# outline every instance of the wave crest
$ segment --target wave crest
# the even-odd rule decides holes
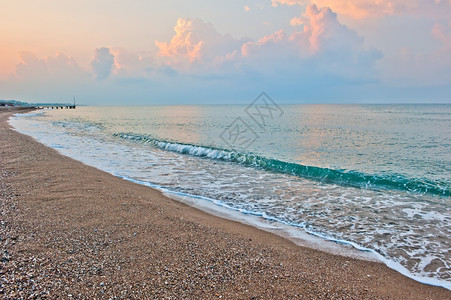
[[[269,171],[292,175],[317,181],[355,187],[360,188],[398,190],[416,193],[424,193],[443,196],[451,196],[451,190],[445,183],[432,181],[425,179],[421,179],[409,178],[399,174],[383,175],[373,175],[351,170],[341,170],[311,166],[294,163],[286,162],[275,159],[263,157],[252,153],[244,153],[223,149],[198,145],[180,143],[155,139],[149,136],[132,133],[117,133],[113,135],[122,139],[149,145],[163,150],[212,159],[227,161],[264,169]]]

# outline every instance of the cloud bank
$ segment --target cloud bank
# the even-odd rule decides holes
[[[401,94],[402,89],[414,86],[440,87],[439,95],[446,95],[451,89],[451,58],[451,23],[438,22],[431,29],[430,34],[440,46],[428,54],[420,54],[405,48],[395,56],[385,58],[382,52],[365,44],[365,39],[352,29],[341,23],[335,10],[358,17],[357,12],[377,16],[372,11],[377,5],[379,14],[391,14],[410,10],[412,5],[425,4],[420,1],[362,1],[351,6],[348,1],[329,1],[273,0],[273,4],[304,5],[312,2],[326,4],[330,6],[308,5],[289,21],[291,30],[277,30],[255,40],[248,38],[237,39],[228,34],[219,33],[212,24],[198,19],[179,18],[174,27],[174,34],[167,41],[155,41],[156,51],[131,52],[122,47],[100,47],[94,50],[89,70],[81,68],[73,58],[62,53],[40,58],[29,52],[19,52],[20,61],[13,76],[7,81],[0,82],[0,87],[3,92],[43,101],[55,101],[68,96],[79,95],[89,103],[105,104],[130,102],[143,103],[177,103],[242,102],[253,98],[256,93],[264,90],[289,101],[347,101],[351,99],[376,99],[388,96],[380,90],[395,90],[394,95]],[[432,5],[449,5],[449,2],[435,1]],[[27,92],[19,88],[27,85]]]
[[[330,8],[318,8],[315,4],[307,7],[306,11],[301,17],[293,19],[291,23],[296,29],[293,33],[288,34],[282,30],[266,36],[255,42],[247,42],[241,48],[242,61],[250,68],[255,68],[263,73],[267,70],[272,70],[276,72],[268,72],[271,77],[284,77],[297,78],[309,82],[317,82],[321,84],[335,84],[339,82],[355,83],[365,81],[373,81],[377,74],[374,65],[383,55],[375,49],[369,49],[364,46],[364,39],[355,32],[339,22],[335,13]]]
[[[16,66],[16,70],[15,74],[18,79],[22,79],[33,80],[33,79],[40,80],[47,78],[75,78],[84,73],[78,65],[74,58],[68,56],[62,53],[58,53],[54,56],[48,56],[42,59],[40,59],[30,52],[23,51],[19,53],[20,63]]]
[[[306,7],[306,12],[300,17],[292,20],[292,24],[295,28],[294,33],[288,34],[282,30],[267,35],[256,41],[248,39],[237,40],[228,35],[223,35],[217,32],[212,25],[199,20],[179,19],[174,29],[176,33],[169,42],[155,42],[159,49],[157,57],[180,73],[190,73],[208,70],[210,74],[217,71],[218,75],[239,76],[248,75],[252,73],[273,78],[297,77],[302,78],[309,77],[310,81],[319,77],[333,77],[346,80],[360,80],[374,77],[375,73],[373,66],[375,62],[382,57],[381,53],[373,49],[365,49],[364,40],[355,32],[339,22],[335,13],[329,8],[319,8],[315,5]]]
[[[309,4],[314,4],[320,7],[328,7],[340,15],[345,15],[353,18],[360,19],[370,17],[380,17],[388,15],[415,14],[437,14],[442,15],[447,14],[447,12],[451,6],[451,1],[447,0],[363,0],[355,1],[343,0],[271,0],[273,6],[281,5],[299,5],[303,6]]]

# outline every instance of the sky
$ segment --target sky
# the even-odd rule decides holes
[[[249,103],[264,90],[278,103],[451,103],[451,0],[192,0],[57,0],[0,0],[0,99],[13,99],[31,102],[71,102],[74,95],[80,104],[95,105],[211,104]]]

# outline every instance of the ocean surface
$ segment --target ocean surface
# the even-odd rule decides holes
[[[351,245],[360,250],[370,252],[391,267],[421,282],[451,288],[451,105],[278,105],[268,100],[253,103],[249,106],[154,106],[132,107],[78,107],[74,110],[46,110],[14,117],[9,121],[19,131],[29,135],[68,156],[120,177],[179,195],[192,196],[193,205],[209,202],[217,206],[250,216],[262,218],[329,240]]]

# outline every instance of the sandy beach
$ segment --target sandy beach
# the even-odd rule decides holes
[[[1,223],[0,232],[2,248],[0,298],[185,298],[270,299],[451,299],[451,291],[418,283],[390,269],[383,264],[334,255],[296,245],[290,241],[274,234],[246,225],[214,216],[166,197],[158,191],[126,181],[61,155],[28,137],[12,130],[6,120],[16,111],[12,109],[0,109],[0,177]]]

